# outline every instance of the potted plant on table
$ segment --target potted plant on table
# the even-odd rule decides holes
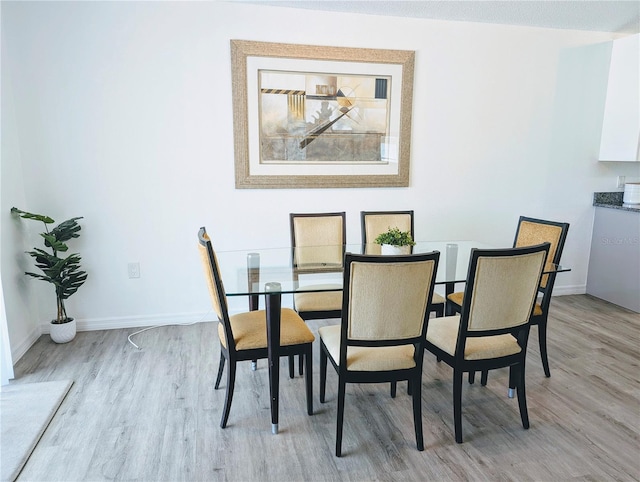
[[[80,263],[81,259],[80,254],[72,253],[65,257],[60,257],[60,253],[66,253],[69,248],[65,242],[73,238],[78,238],[81,227],[77,221],[83,217],[75,217],[61,223],[49,231],[48,225],[56,222],[48,216],[26,212],[13,207],[11,213],[25,219],[30,219],[42,222],[46,231],[40,234],[44,240],[44,249],[36,248],[26,253],[34,258],[36,267],[40,269],[43,274],[28,272],[24,274],[54,284],[57,304],[57,317],[51,321],[50,336],[55,343],[65,343],[74,339],[76,332],[76,323],[74,318],[67,316],[65,301],[78,290],[87,279],[87,273],[81,269]]]
[[[390,227],[387,231],[378,235],[375,239],[374,242],[381,245],[381,252],[383,255],[398,254],[410,254],[412,246],[416,245],[409,231],[402,231],[396,227]]]

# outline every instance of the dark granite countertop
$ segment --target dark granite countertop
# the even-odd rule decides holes
[[[636,212],[640,213],[640,206],[636,207],[631,207],[623,206],[623,200],[624,192],[595,192],[594,195],[593,205],[596,207],[601,207],[622,210]]]

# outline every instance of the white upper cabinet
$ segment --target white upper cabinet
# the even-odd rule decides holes
[[[603,124],[599,160],[604,161],[639,161],[640,125],[640,33],[613,41],[612,51]]]

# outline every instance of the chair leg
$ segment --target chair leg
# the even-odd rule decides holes
[[[514,367],[515,366],[511,366],[509,369],[509,381],[508,398],[513,398],[515,394],[517,383],[517,372]]]
[[[445,306],[445,312],[446,316],[450,316],[454,315],[455,312],[453,308],[453,304],[449,301],[447,299]]]
[[[413,403],[414,427],[416,438],[417,449],[420,451],[424,450],[422,419],[422,410],[421,387],[421,381],[419,377],[412,384],[410,379],[408,385],[411,387]]]
[[[321,341],[320,352],[320,392],[319,394],[320,402],[323,403],[325,402],[326,376],[327,368],[327,355],[322,347],[322,343]]]
[[[304,360],[302,356],[299,356],[299,375],[302,376],[304,372]]]
[[[481,373],[481,384],[482,386],[486,386],[488,377],[488,370],[483,370]]]
[[[225,401],[223,412],[220,425],[221,428],[225,428],[227,424],[228,419],[233,396],[235,382],[236,370],[236,363],[231,361],[230,360],[229,365],[227,372],[227,383]]]
[[[453,387],[454,422],[455,439],[457,443],[463,443],[462,430],[461,410],[462,396],[462,390],[463,372],[454,368]]]
[[[306,373],[305,377],[306,385],[307,409],[308,415],[313,415],[313,406],[312,383],[312,346],[310,343],[304,357],[304,361],[306,362]],[[300,360],[303,361],[303,356],[300,354]]]
[[[226,360],[223,353],[221,351],[218,372],[214,388],[218,390],[224,369],[225,361]]]
[[[518,382],[517,383],[517,394],[519,407],[522,423],[524,429],[528,429],[530,427],[526,400],[525,385],[525,379],[524,372],[525,368],[523,363],[516,368]]]
[[[538,331],[540,352],[544,371],[546,377],[550,377],[550,371],[547,352],[547,325],[546,320],[538,323]]]
[[[448,300],[447,299],[445,306],[445,312],[447,316],[451,316],[456,314],[456,313],[460,312],[460,307],[456,304]]]
[[[338,400],[336,430],[336,456],[341,458],[341,453],[342,437],[343,429],[344,413],[345,401],[346,383],[340,379],[338,389]]]
[[[390,383],[390,394],[391,398],[395,398],[396,397],[397,387],[397,383],[398,382],[394,381]]]
[[[468,376],[468,383],[470,384],[474,384],[475,378],[475,372],[473,371],[469,371]]]
[[[294,377],[294,355],[290,355],[288,356],[289,372],[289,376],[292,380]]]

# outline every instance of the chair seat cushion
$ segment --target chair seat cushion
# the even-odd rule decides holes
[[[464,293],[465,292],[456,292],[447,296],[447,300],[456,304],[456,305],[461,306],[463,301]]]
[[[237,350],[244,350],[262,348],[267,348],[266,314],[265,310],[258,310],[254,311],[246,312],[230,316],[230,322]],[[316,339],[304,321],[294,310],[284,307],[281,311],[281,326],[280,345],[284,346],[311,343]],[[219,322],[218,327],[218,332],[221,343],[226,347],[226,342],[223,325]]]
[[[441,295],[435,292],[434,291],[432,298],[432,305],[442,304],[446,301],[444,297]]]
[[[533,316],[541,316],[543,313],[542,309],[541,304],[536,302],[534,308],[533,312]]]
[[[477,360],[495,358],[512,355],[520,352],[521,349],[513,335],[507,334],[501,335],[487,336],[475,338],[467,338],[464,357],[467,360]],[[460,323],[460,315],[450,316],[430,319],[428,324],[426,340],[451,355],[454,356]]]
[[[294,302],[297,312],[323,311],[340,311],[342,308],[342,285],[328,284],[326,285],[314,285],[313,289],[326,289],[337,288],[341,291],[302,292],[294,294]]]
[[[414,352],[414,345],[401,345],[403,346],[383,347],[371,347],[349,346],[347,350],[347,371],[389,371],[394,370],[407,369],[415,367]],[[340,357],[340,347],[341,325],[319,327],[319,334],[334,361],[339,365]]]

